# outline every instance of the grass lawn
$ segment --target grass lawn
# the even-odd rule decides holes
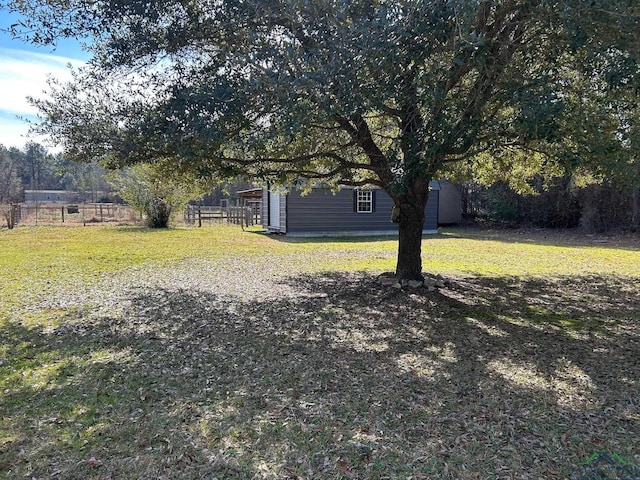
[[[451,230],[423,240],[423,270],[443,277],[447,286],[435,292],[397,290],[376,284],[377,274],[394,269],[397,242],[389,239],[294,239],[240,231],[237,227],[187,228],[153,231],[140,228],[94,226],[73,228],[20,228],[0,231],[0,479],[552,479],[577,478],[579,464],[604,451],[640,467],[640,238],[592,237],[540,231]]]

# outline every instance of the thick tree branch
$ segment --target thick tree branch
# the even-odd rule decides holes
[[[468,150],[474,143],[475,131],[482,125],[478,120],[484,107],[491,98],[497,83],[497,79],[501,76],[516,52],[522,45],[526,22],[530,21],[530,11],[524,7],[516,11],[506,8],[490,27],[488,33],[494,35],[493,38],[487,39],[489,46],[488,52],[484,57],[486,63],[479,73],[472,87],[469,91],[467,104],[455,125],[451,130],[443,145],[444,152],[448,155],[458,154],[460,150]],[[511,17],[507,23],[507,16]]]
[[[370,165],[353,162],[347,160],[334,152],[318,152],[310,154],[288,157],[258,157],[250,159],[234,157],[222,156],[218,157],[220,160],[234,163],[240,165],[250,166],[256,164],[264,162],[268,163],[285,164],[295,164],[306,163],[314,160],[323,159],[330,159],[339,163],[341,168],[370,168]]]
[[[355,144],[360,147],[369,160],[370,164],[369,169],[377,173],[383,183],[391,181],[391,175],[388,171],[388,166],[385,156],[373,139],[372,134],[365,119],[360,115],[353,115],[351,119],[347,119],[341,116],[335,115],[335,120],[345,132],[349,134]]]

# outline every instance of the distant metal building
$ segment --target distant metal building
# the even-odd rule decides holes
[[[350,236],[397,235],[398,225],[391,221],[391,213],[394,203],[384,190],[377,188],[361,188],[343,187],[336,193],[322,189],[314,189],[305,196],[295,189],[284,194],[264,188],[262,200],[262,223],[264,228],[271,232],[284,233],[290,236],[310,237],[315,236]],[[439,225],[441,185],[437,180],[430,183],[430,194],[425,210],[425,218],[424,233],[436,233]],[[451,211],[461,211],[460,203],[446,211],[447,223],[454,223]],[[456,188],[448,182],[445,188]],[[453,197],[447,193],[447,198]]]
[[[65,190],[25,190],[25,203],[29,204],[36,203],[54,203],[63,204],[77,202],[79,193]]]
[[[112,193],[103,191],[86,191],[82,192],[66,190],[24,190],[24,203],[29,204],[33,204],[37,203],[46,204],[91,203],[114,203],[119,200]]]

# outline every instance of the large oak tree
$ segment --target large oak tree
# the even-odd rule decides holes
[[[172,158],[176,168],[220,176],[243,173],[290,183],[303,179],[355,186],[378,185],[390,195],[399,211],[399,247],[396,274],[401,280],[421,279],[421,235],[430,180],[453,162],[467,161],[482,153],[502,153],[510,149],[543,153],[551,161],[574,164],[598,131],[620,123],[607,109],[594,112],[591,105],[616,86],[629,86],[637,75],[635,34],[638,30],[638,8],[634,0],[93,0],[16,0],[1,2],[24,13],[27,20],[14,28],[17,34],[39,43],[53,42],[62,35],[89,38],[94,55],[91,66],[76,73],[70,85],[52,84],[52,100],[37,100],[43,119],[40,129],[54,135],[77,160],[102,158],[115,164]]]

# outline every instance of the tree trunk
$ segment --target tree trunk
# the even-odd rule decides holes
[[[18,205],[13,204],[9,204],[9,209],[7,221],[7,225],[8,229],[13,229],[15,226],[17,217],[18,209]]]
[[[425,219],[425,208],[428,197],[428,180],[425,187],[421,181],[419,185],[414,185],[411,194],[394,199],[399,210],[399,239],[397,263],[395,275],[399,281],[415,280],[420,281],[424,280],[422,273],[421,251],[422,235]]]
[[[631,202],[632,206],[631,219],[631,227],[632,231],[636,231],[640,230],[640,188],[636,187],[632,189]]]

